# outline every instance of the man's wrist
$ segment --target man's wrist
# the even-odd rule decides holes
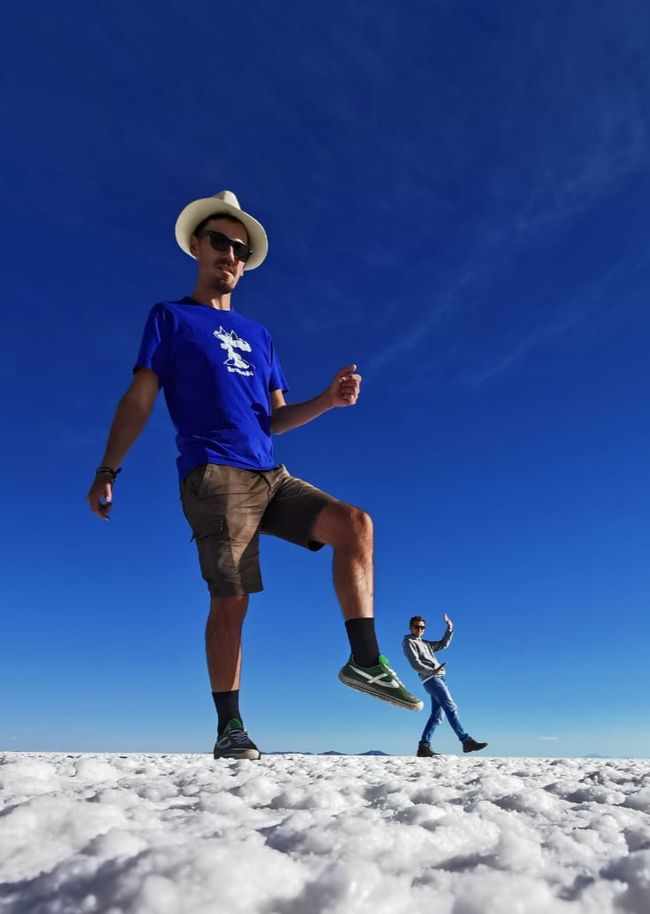
[[[323,391],[319,398],[321,402],[322,408],[322,412],[331,410],[335,407],[334,398],[331,390],[332,389],[328,388]]]
[[[95,474],[96,478],[101,476],[105,476],[109,478],[111,482],[114,482],[117,475],[121,472],[121,468],[114,469],[113,467],[106,465],[102,465],[97,469]]]

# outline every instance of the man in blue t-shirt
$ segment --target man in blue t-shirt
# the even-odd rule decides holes
[[[214,758],[259,758],[261,754],[244,729],[239,704],[242,626],[250,593],[262,591],[259,563],[259,533],[274,535],[312,550],[328,545],[334,549],[334,587],[342,608],[352,656],[339,672],[340,680],[350,687],[408,709],[420,710],[424,704],[406,690],[377,646],[373,616],[372,521],[367,514],[290,475],[285,467],[274,463],[271,436],[304,425],[330,409],[355,405],[359,395],[361,378],[353,363],[340,369],[323,392],[303,403],[287,404],[284,394],[289,388],[268,330],[233,309],[230,296],[245,272],[261,265],[269,248],[262,224],[241,209],[234,193],[227,191],[191,202],[183,209],[176,222],[176,239],[182,250],[196,260],[198,271],[193,295],[157,304],[149,313],[130,386],[116,409],[104,455],[87,498],[93,512],[108,521],[113,498],[113,487],[121,462],[141,432],[161,388],[176,432],[182,506],[197,545],[201,572],[209,588],[211,600],[206,630],[207,661],[218,722]]]

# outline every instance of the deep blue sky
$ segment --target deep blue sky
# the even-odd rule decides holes
[[[443,634],[442,612],[451,614],[458,634],[445,659],[464,725],[497,755],[650,754],[647,672],[649,565],[648,316],[650,200],[650,12],[644,0],[521,3],[419,2],[187,4],[165,0],[156,4],[110,3],[10,9],[1,102],[5,141],[0,149],[4,309],[0,310],[4,501],[0,721],[0,749],[205,751],[211,748],[214,721],[201,644],[208,599],[178,501],[172,429],[162,402],[125,464],[110,525],[91,515],[84,501],[117,401],[128,384],[146,313],[154,302],[191,291],[195,267],[173,241],[175,215],[189,200],[228,188],[267,227],[269,259],[238,286],[233,305],[271,329],[296,401],[317,394],[340,366],[356,361],[364,377],[362,401],[276,440],[276,455],[291,471],[370,511],[376,521],[377,627],[383,649],[414,690],[420,687],[401,657],[400,642],[410,613],[426,614],[432,638]],[[254,598],[247,623],[242,705],[248,727],[263,749],[413,751],[424,719],[345,691],[336,678],[348,646],[329,582],[331,559],[269,540],[263,543],[264,594]],[[442,725],[438,748],[458,751],[449,727]]]

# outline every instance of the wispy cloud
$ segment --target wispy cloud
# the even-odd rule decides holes
[[[539,736],[538,739],[544,741],[555,741],[559,740],[559,736]]]
[[[649,160],[650,128],[638,83],[623,73],[634,72],[640,82],[648,83],[642,64],[641,41],[635,37],[633,23],[618,25],[621,59],[605,57],[605,66],[592,67],[607,43],[606,16],[593,19],[579,56],[566,41],[558,41],[552,14],[536,22],[534,37],[527,33],[516,61],[520,81],[510,80],[505,63],[500,76],[499,97],[487,100],[507,113],[507,118],[488,121],[488,111],[474,110],[481,101],[480,93],[462,98],[458,115],[445,123],[445,139],[434,148],[426,164],[433,179],[424,182],[417,167],[405,173],[400,182],[406,208],[422,200],[429,210],[432,235],[435,231],[435,216],[454,181],[472,189],[458,197],[448,228],[464,241],[464,257],[449,271],[449,253],[458,245],[446,246],[444,235],[422,248],[429,254],[418,270],[431,286],[409,311],[410,323],[398,334],[382,334],[386,343],[366,365],[366,375],[377,374],[408,358],[420,382],[431,374],[431,356],[455,336],[453,365],[447,365],[447,378],[462,385],[479,386],[512,369],[534,350],[572,332],[591,319],[609,269],[622,266],[619,255],[594,258],[566,289],[562,287],[562,257],[552,253],[546,264],[535,261],[525,290],[525,278],[518,278],[528,299],[538,296],[539,282],[557,286],[556,298],[523,322],[520,303],[509,304],[514,318],[507,334],[491,332],[477,301],[497,316],[509,313],[499,299],[499,289],[516,271],[523,257],[533,257],[542,244],[552,242],[605,201]],[[504,149],[498,159],[478,163],[460,140],[464,137]],[[551,47],[556,59],[553,72],[533,70],[535,54],[547,55]],[[467,342],[483,317],[481,346]],[[394,314],[383,319],[385,327],[393,321],[405,295],[398,289]],[[389,263],[395,251],[387,244],[384,256]],[[449,159],[448,147],[455,147],[455,161]],[[462,237],[457,233],[460,221],[465,220]]]
[[[504,373],[517,363],[522,361],[531,351],[547,342],[552,338],[561,336],[569,331],[582,321],[582,316],[577,314],[553,324],[539,326],[530,333],[524,336],[504,352],[498,353],[491,362],[488,356],[481,367],[475,367],[473,371],[463,372],[462,377],[463,385],[467,387],[478,387]]]

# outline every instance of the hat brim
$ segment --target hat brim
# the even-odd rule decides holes
[[[248,243],[253,252],[245,264],[244,269],[251,270],[261,265],[268,253],[268,241],[266,233],[262,225],[251,216],[238,208],[214,197],[197,199],[189,203],[179,214],[175,227],[175,235],[177,243],[184,252],[195,259],[190,249],[190,239],[196,228],[202,221],[210,216],[223,214],[231,216],[241,222],[247,230],[248,236]]]

